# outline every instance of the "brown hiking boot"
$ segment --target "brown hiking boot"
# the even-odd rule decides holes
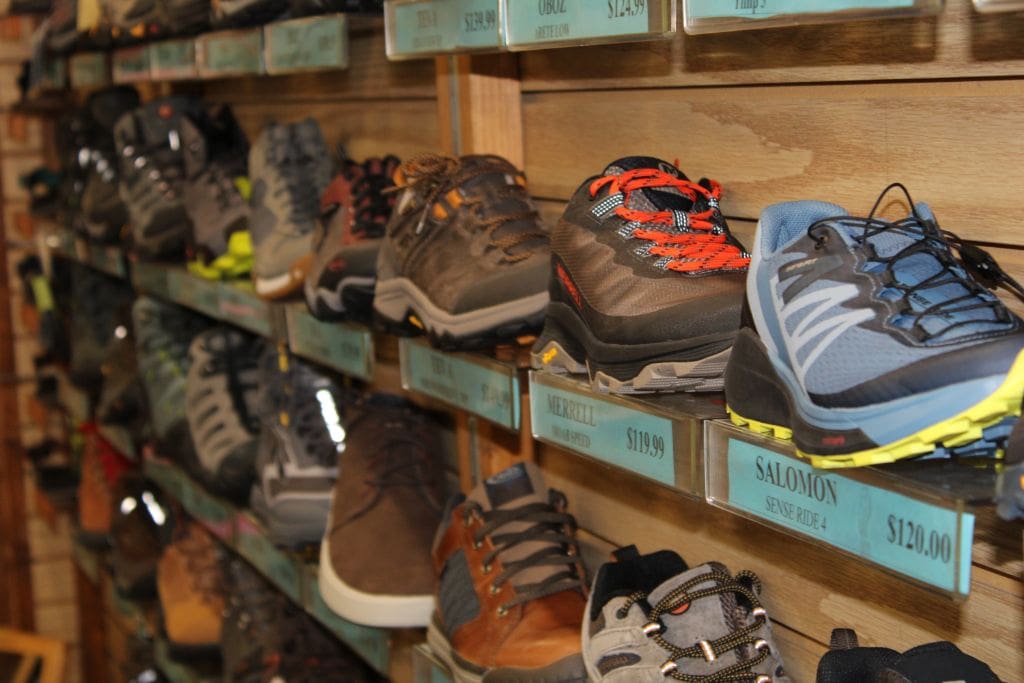
[[[157,587],[164,620],[164,627],[171,655],[177,659],[219,658],[222,617],[225,605],[222,569],[219,562],[219,549],[207,532],[194,522],[188,522],[180,536],[166,548],[159,562],[157,573]]]
[[[397,396],[379,395],[369,398],[360,416],[350,425],[345,450],[341,457],[341,474],[335,484],[327,530],[321,546],[319,589],[326,604],[340,616],[360,624],[390,628],[427,626],[433,607],[434,574],[430,555],[432,538],[441,520],[443,467],[436,429],[431,419]],[[392,552],[355,552],[351,549],[378,547],[383,539]]]
[[[525,176],[506,160],[494,155],[469,155],[457,159],[435,155],[424,155],[404,162],[394,176],[400,191],[378,255],[374,310],[385,325],[400,328],[406,322],[427,333],[434,344],[454,348],[483,347],[540,329],[548,299],[547,276],[550,266],[549,236],[527,191]]]
[[[78,494],[78,540],[84,545],[95,548],[108,546],[114,500],[113,489],[122,473],[129,469],[130,463],[121,455],[99,433],[95,424],[88,423],[79,428],[84,437],[84,447],[81,461]]]
[[[466,500],[461,495],[453,501],[434,542],[434,566],[439,579],[436,610],[428,628],[428,643],[453,673],[456,683],[480,683],[483,679],[511,683],[586,683],[587,677],[581,654],[580,632],[586,601],[586,582],[572,515],[567,514],[565,495],[545,487],[540,470],[530,463],[518,463],[478,485]]]

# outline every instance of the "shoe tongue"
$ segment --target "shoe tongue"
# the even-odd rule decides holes
[[[627,208],[643,211],[690,211],[693,207],[693,201],[675,188],[667,187],[658,188],[654,187],[635,190],[631,193]],[[653,157],[643,156],[631,156],[619,159],[608,165],[602,175],[619,175],[627,171],[639,169],[656,169],[683,180],[688,180],[687,176],[673,164]]]
[[[538,502],[547,503],[549,499],[540,469],[531,463],[518,463],[494,475],[483,482],[468,496],[485,510],[516,508],[529,504]]]
[[[753,621],[748,610],[739,605],[735,593],[727,592],[698,599],[678,607],[660,618],[666,629],[662,635],[668,641],[683,649],[702,641],[711,641],[729,634]],[[649,593],[648,602],[652,607],[672,591],[686,582],[716,570],[723,573],[729,572],[722,564],[708,563],[682,573],[665,582]],[[680,672],[694,674],[708,674],[708,663],[702,659],[684,658],[677,661]],[[719,654],[715,669],[736,663],[738,659],[735,649]],[[689,593],[717,586],[717,581],[711,578],[690,588]]]

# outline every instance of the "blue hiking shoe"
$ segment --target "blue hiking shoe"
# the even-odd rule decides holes
[[[756,233],[741,329],[726,371],[725,392],[733,423],[794,441],[798,452],[818,467],[833,468],[873,465],[924,455],[966,454],[995,456],[1019,415],[1024,384],[1024,323],[964,268],[951,250],[952,235],[941,230],[926,204],[914,204],[903,186],[896,184],[885,190],[866,219],[853,217],[837,205],[811,201],[775,204],[764,209]],[[914,213],[894,223],[873,216],[890,188],[902,188]]]

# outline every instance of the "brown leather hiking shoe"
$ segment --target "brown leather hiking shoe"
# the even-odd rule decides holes
[[[178,659],[219,658],[222,618],[225,606],[223,579],[218,547],[209,534],[194,522],[187,522],[181,535],[166,548],[157,568],[157,587],[164,620],[164,627],[171,655]]]
[[[580,632],[586,601],[586,583],[572,516],[567,513],[565,495],[545,487],[540,470],[530,463],[518,463],[480,484],[466,500],[462,495],[452,501],[434,543],[434,568],[439,577],[436,610],[428,628],[428,643],[453,673],[456,683],[479,683],[492,680],[507,683],[586,683],[587,677],[581,654]]]
[[[548,300],[547,275],[550,268],[548,234],[527,191],[525,176],[506,160],[494,155],[469,155],[458,159],[430,154],[405,161],[394,176],[396,184],[401,190],[378,255],[374,310],[385,325],[401,327],[406,322],[428,334],[433,343],[452,348],[482,347],[539,329]]]
[[[380,394],[368,399],[359,417],[350,425],[345,451],[341,456],[340,475],[334,487],[330,517],[321,549],[319,588],[326,605],[349,621],[379,627],[426,627],[433,609],[434,574],[431,559],[431,542],[441,519],[444,468],[436,428],[431,419],[400,397]],[[356,549],[379,547],[383,539],[391,552],[352,552]]]

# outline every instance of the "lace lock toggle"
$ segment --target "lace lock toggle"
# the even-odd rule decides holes
[[[710,642],[703,640],[698,643],[698,646],[702,651],[707,662],[711,663],[717,660],[717,656]]]
[[[650,637],[661,633],[664,627],[660,621],[653,621],[646,624],[641,628],[645,636]]]
[[[662,674],[667,677],[677,670],[678,666],[675,661],[669,660],[662,665],[659,669]]]

